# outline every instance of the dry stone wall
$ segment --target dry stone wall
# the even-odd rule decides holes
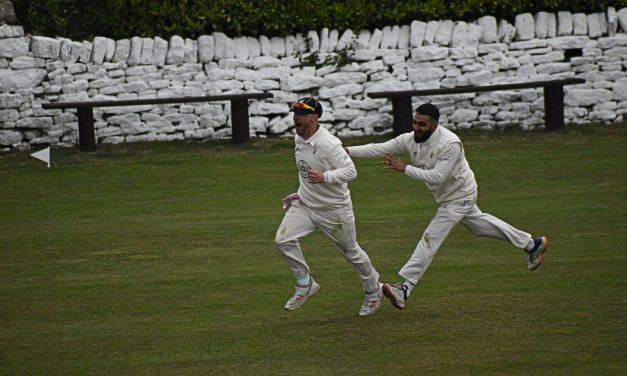
[[[591,14],[553,13],[519,14],[513,24],[487,15],[471,23],[446,20],[421,22],[356,32],[325,29],[287,37],[229,37],[219,32],[188,40],[175,35],[169,39],[136,37],[117,41],[97,36],[93,42],[25,35],[21,26],[0,25],[0,151],[46,144],[70,147],[78,142],[76,110],[42,110],[41,103],[80,101],[158,98],[270,91],[274,98],[250,102],[251,137],[292,136],[293,128],[287,104],[303,96],[317,96],[326,108],[321,122],[336,135],[346,137],[390,132],[392,121],[390,100],[368,98],[367,92],[439,88],[577,77],[585,79],[585,84],[565,87],[566,123],[607,122],[623,121],[627,109],[627,8],[617,10],[610,8],[606,12]],[[229,102],[204,103],[98,108],[94,110],[96,134],[99,143],[113,143],[162,140],[198,140],[231,137]],[[523,90],[413,98],[415,103],[429,101],[440,106],[443,124],[452,129],[521,127],[527,130],[544,127],[542,89]],[[305,64],[317,61],[318,67]]]

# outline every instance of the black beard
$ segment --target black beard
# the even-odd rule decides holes
[[[420,134],[414,131],[414,141],[417,143],[422,143],[428,140],[435,130],[432,130],[423,134]]]

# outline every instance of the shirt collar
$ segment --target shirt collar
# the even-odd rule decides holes
[[[297,136],[303,144],[304,143],[309,143],[313,148],[316,144],[317,140],[321,137],[323,137],[321,135],[324,130],[320,125],[318,125],[318,129],[309,139],[305,140],[301,137],[297,135]]]

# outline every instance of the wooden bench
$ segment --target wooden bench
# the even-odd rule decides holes
[[[545,125],[547,130],[552,130],[559,129],[564,127],[564,86],[568,85],[584,83],[585,79],[575,78],[567,78],[563,79],[542,81],[534,81],[521,83],[501,84],[481,86],[472,86],[449,88],[418,90],[381,92],[371,92],[367,95],[372,98],[388,98],[392,100],[393,110],[393,130],[395,136],[404,133],[409,132],[413,130],[413,111],[411,98],[415,96],[441,95],[480,92],[485,92],[543,87],[544,95]]]
[[[61,109],[76,108],[78,112],[79,144],[80,149],[84,151],[92,151],[96,149],[93,109],[95,107],[106,107],[151,105],[179,103],[205,102],[230,100],[231,106],[232,130],[232,139],[234,143],[241,143],[246,142],[250,139],[249,124],[248,99],[260,99],[273,97],[272,93],[246,93],[244,94],[236,94],[216,95],[192,97],[162,98],[127,100],[93,101],[89,102],[76,102],[48,103],[42,104],[42,109]]]

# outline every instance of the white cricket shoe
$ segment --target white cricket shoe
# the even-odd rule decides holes
[[[538,268],[548,247],[548,237],[537,237],[532,239],[535,244],[534,248],[528,253],[528,270],[533,271]]]
[[[359,316],[369,316],[375,314],[379,309],[381,304],[382,296],[382,284],[379,282],[377,291],[369,294],[365,294],[365,298],[363,303],[359,311]]]
[[[384,284],[382,289],[383,293],[391,302],[396,308],[401,310],[405,307],[406,297],[406,292],[403,285],[399,283],[393,284],[395,285]]]
[[[319,284],[314,281],[313,278],[310,278],[310,285],[303,287],[296,285],[294,294],[288,301],[285,306],[285,310],[291,311],[296,309],[302,306],[309,298],[313,296],[318,292],[320,288]]]

